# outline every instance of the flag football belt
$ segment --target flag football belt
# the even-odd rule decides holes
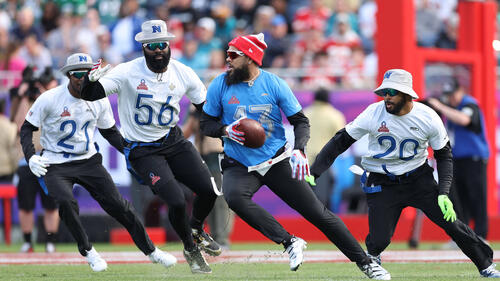
[[[139,142],[131,141],[127,139],[123,139],[125,140],[124,153],[124,157],[125,155],[127,169],[131,174],[137,181],[139,183],[145,185],[145,183],[139,175],[133,169],[129,159],[130,154],[131,150],[137,147],[159,147],[164,143],[162,142]],[[163,138],[166,139],[168,135],[168,134]]]
[[[381,191],[381,185],[376,185],[376,186],[372,184],[371,186],[366,186],[367,178],[368,178],[368,174],[366,170],[364,170],[362,176],[361,174],[360,183],[361,187],[363,191],[364,192],[369,194],[370,193],[376,193]]]
[[[284,151],[277,156],[261,163],[253,166],[249,166],[248,168],[248,172],[265,170],[267,168],[266,172],[273,165],[285,159],[286,158],[291,156],[291,145],[288,143],[284,144],[286,145],[279,150],[283,150]]]

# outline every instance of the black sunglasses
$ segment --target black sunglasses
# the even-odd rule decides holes
[[[89,71],[69,71],[69,74],[74,77],[78,79],[80,79],[84,77],[88,72]]]
[[[380,91],[382,97],[386,97],[384,96],[389,95],[391,97],[393,97],[399,94],[400,92],[400,91],[390,88],[386,89]]]
[[[143,47],[146,48],[147,48],[152,51],[156,50],[156,48],[163,50],[167,48],[168,44],[167,42],[159,42],[157,43],[151,43],[143,44]]]

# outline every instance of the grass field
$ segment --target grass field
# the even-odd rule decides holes
[[[287,263],[237,263],[229,261],[210,265],[214,273],[207,275],[191,275],[188,265],[183,261],[172,268],[165,269],[161,266],[148,263],[134,264],[110,264],[106,272],[96,273],[92,272],[87,264],[69,265],[0,265],[0,280],[101,280],[364,280],[368,280],[358,269],[354,263],[343,262],[337,263],[305,262],[297,272],[291,272]],[[483,280],[472,263],[445,263],[441,262],[411,263],[392,263],[388,262],[383,264],[386,269],[390,271],[393,280]],[[270,243],[260,244],[236,244],[232,245],[231,251],[267,250],[276,251],[281,251],[281,247]],[[132,246],[118,246],[107,244],[95,244],[96,249],[100,252],[129,251],[134,252],[139,250]],[[321,250],[336,251],[335,247],[331,244],[323,243],[309,243],[307,251]],[[0,256],[5,256],[18,251],[20,245],[0,245]],[[174,243],[159,246],[162,250],[173,252],[182,250],[181,244]],[[57,247],[57,252],[76,252],[76,244],[64,244]],[[407,250],[407,245],[394,243],[387,249],[392,251]],[[427,250],[437,249],[443,244],[422,244],[420,249]],[[43,245],[36,245],[35,252],[43,252]],[[493,249],[500,249],[500,243],[493,243]]]

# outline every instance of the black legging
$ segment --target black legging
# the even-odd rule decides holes
[[[183,139],[171,146],[159,147],[144,146],[134,148],[130,154],[130,161],[135,171],[152,190],[156,194],[168,205],[169,211],[169,219],[174,229],[184,244],[185,248],[190,249],[195,246],[191,233],[191,228],[196,228],[201,229],[204,221],[212,209],[217,197],[214,191],[212,184],[211,175],[208,168],[202,159],[200,155],[189,141]],[[186,210],[186,204],[183,190],[179,182],[181,182],[196,194],[193,204],[192,218],[190,224]]]
[[[299,181],[291,177],[291,169],[288,158],[276,164],[263,176],[255,172],[247,173],[247,168],[242,166],[234,166],[225,168],[223,172],[223,188],[224,196],[230,208],[240,217],[251,226],[276,243],[281,243],[291,236],[272,215],[252,200],[252,196],[265,184],[286,203],[319,229],[352,261],[362,264],[369,264],[369,259],[359,244],[349,231],[341,219],[326,208],[319,200],[305,181]]]
[[[118,191],[110,175],[102,165],[102,157],[99,153],[86,160],[79,160],[67,163],[50,165],[44,179],[49,192],[49,196],[53,197],[59,205],[59,213],[62,220],[66,225],[77,242],[79,251],[84,257],[86,254],[86,250],[90,250],[92,246],[79,218],[79,207],[77,202],[73,195],[72,190],[75,183],[82,185],[107,213],[117,220],[127,229],[138,248],[146,255],[154,251],[155,247],[146,232],[144,226],[128,201],[124,199]]]

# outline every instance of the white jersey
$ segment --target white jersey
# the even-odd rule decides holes
[[[362,157],[362,166],[367,171],[386,174],[383,167],[384,164],[387,171],[395,175],[400,175],[413,170],[425,163],[428,155],[427,149],[429,145],[435,150],[442,149],[449,140],[443,123],[437,113],[427,106],[418,102],[413,102],[413,108],[409,113],[402,116],[391,114],[386,111],[384,101],[380,101],[369,106],[353,121],[346,126],[346,130],[349,135],[357,140],[368,133],[368,154]]]
[[[168,134],[171,128],[176,126],[179,119],[180,103],[181,98],[185,95],[195,104],[200,104],[206,100],[206,88],[199,78],[192,69],[175,60],[171,59],[166,72],[158,74],[151,71],[146,65],[145,58],[141,57],[126,63],[120,64],[99,80],[105,90],[106,95],[118,93],[118,110],[121,126],[121,133],[129,141],[149,142],[157,140]]]
[[[43,156],[49,159],[49,164],[56,164],[89,158],[97,152],[93,140],[94,133],[96,127],[103,129],[111,128],[115,123],[110,103],[108,99],[102,99],[92,102],[82,100],[74,97],[69,93],[68,84],[64,84],[43,93],[34,103],[26,115],[26,120],[33,125],[41,129],[41,135],[40,142],[43,149]]]

